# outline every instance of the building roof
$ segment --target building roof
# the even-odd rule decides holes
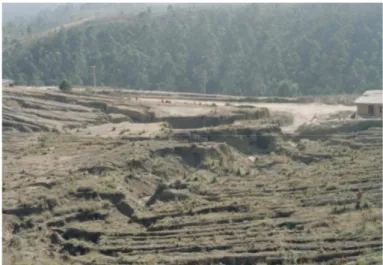
[[[362,96],[356,99],[355,103],[358,104],[382,104],[383,102],[383,90],[367,90],[369,91],[365,91]]]
[[[378,94],[382,94],[383,92],[383,90],[368,90],[364,92],[363,95],[369,95]]]

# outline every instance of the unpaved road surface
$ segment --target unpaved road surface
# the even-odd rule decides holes
[[[285,132],[294,132],[297,128],[303,124],[308,123],[315,123],[331,119],[331,116],[341,112],[350,112],[350,114],[356,111],[356,106],[333,105],[329,105],[317,103],[307,104],[296,104],[292,103],[288,104],[282,103],[268,103],[262,104],[253,104],[257,107],[263,107],[267,108],[271,111],[287,112],[292,114],[294,120],[292,125],[284,127]]]
[[[234,106],[247,105],[260,108],[267,108],[271,112],[282,112],[291,114],[293,118],[293,124],[283,127],[284,131],[289,132],[294,132],[300,125],[307,123],[316,123],[322,121],[331,119],[331,116],[335,116],[337,113],[344,112],[349,112],[351,114],[356,111],[356,106],[334,105],[330,105],[318,103],[303,104],[293,103],[229,103]],[[218,106],[225,106],[226,102],[208,101],[197,101],[177,99],[178,100],[172,100],[172,104],[189,105],[199,106],[197,104],[208,105],[216,104]],[[204,109],[196,107],[192,110],[188,110],[184,115],[205,114]],[[166,108],[168,112],[174,114],[179,114],[183,112],[182,108],[176,106],[174,107],[170,106]],[[141,101],[154,103],[158,102],[158,99],[146,98],[142,98]],[[335,118],[336,121],[338,118]]]

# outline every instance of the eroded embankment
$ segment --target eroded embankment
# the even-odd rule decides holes
[[[382,127],[382,119],[360,119],[358,120],[337,121],[335,122],[333,121],[323,122],[319,124],[313,124],[303,125],[298,128],[297,133],[297,138],[304,138],[316,140],[328,138],[335,134],[344,133],[353,133],[357,134],[358,133],[369,129],[370,128],[378,127]]]
[[[215,127],[215,126],[231,124],[238,120],[261,119],[266,119],[270,117],[270,114],[267,108],[258,108],[256,109],[252,108],[247,109],[238,109],[228,113],[220,114],[219,110],[215,109],[207,115],[185,116],[181,116],[165,117],[157,118],[157,120],[164,121],[168,122],[172,128],[177,129],[185,129],[207,127]]]
[[[7,145],[14,136],[6,135],[5,148],[8,157],[4,164],[5,171],[3,212],[11,239],[7,239],[6,249],[13,249],[16,238],[21,242],[17,262],[22,265],[29,257],[24,251],[27,238],[43,233],[45,240],[28,247],[32,250],[53,245],[52,252],[72,263],[95,264],[145,264],[155,256],[156,263],[173,264],[207,264],[218,262],[229,264],[263,262],[274,264],[297,261],[310,264],[359,260],[369,260],[369,264],[379,264],[372,254],[380,253],[382,247],[380,229],[381,200],[380,183],[381,151],[369,143],[381,144],[381,127],[369,128],[358,134],[339,133],[324,141],[284,139],[278,126],[261,124],[256,128],[233,128],[225,125],[213,128],[174,130],[173,140],[120,141],[116,139],[80,138],[63,134],[46,134],[44,144],[31,142],[32,146]],[[46,152],[45,157],[66,155],[67,159],[58,165],[49,162],[44,168],[28,162],[36,158],[36,152]],[[355,208],[355,193],[360,187],[365,193],[359,210]],[[341,140],[363,144],[363,149],[355,149],[343,142],[340,146],[336,141]],[[296,258],[285,256],[285,247],[297,254]],[[13,156],[19,156],[19,152],[23,153],[17,161],[18,170],[13,167]],[[253,148],[241,150],[241,140],[244,147],[254,140]],[[278,141],[266,141],[270,133]],[[282,239],[284,250],[277,244]],[[253,160],[247,157],[252,149]],[[40,261],[42,254],[35,258]]]
[[[210,128],[203,128],[191,130],[174,130],[171,138],[178,141],[199,142],[223,142],[232,146],[241,152],[248,155],[260,152],[269,152],[274,150],[277,142],[282,133],[280,128],[278,125],[260,124],[257,126],[233,126],[227,125]]]
[[[3,124],[4,130],[14,130],[23,132],[40,131],[63,131],[68,129],[85,128],[92,126],[125,122],[136,123],[145,123],[168,122],[171,128],[190,128],[211,127],[226,124],[231,124],[237,120],[269,118],[270,114],[266,108],[256,108],[252,106],[246,107],[208,105],[164,102],[160,100],[156,102],[142,102],[137,99],[126,97],[119,98],[90,94],[61,93],[52,91],[44,91],[34,90],[22,91],[16,88],[3,91],[3,109],[4,115]]]
[[[119,132],[120,127],[107,129],[116,133],[115,138],[75,133],[4,133],[3,190],[4,253],[13,257],[15,264],[27,264],[32,260],[39,264],[77,263],[84,264],[254,264],[258,263],[275,264],[315,264],[366,261],[370,264],[380,264],[382,246],[381,223],[381,163],[382,123],[344,122],[335,129],[327,126],[324,131],[327,137],[315,138],[316,130],[300,132],[296,135],[285,135],[279,126],[284,123],[271,114],[258,108],[226,106],[224,114],[218,106],[203,106],[204,110],[214,115],[214,110],[222,115],[238,115],[232,124],[208,123],[198,120],[200,113],[195,109],[194,120],[173,120],[180,129],[163,127],[161,137],[130,138]],[[127,104],[104,97],[105,105],[99,104],[96,111],[88,112],[89,106],[78,106],[82,113],[96,113],[105,116],[115,105],[119,109],[127,108],[138,112],[132,115],[129,110],[123,115],[138,123],[141,110],[149,112],[161,108],[156,118],[173,117],[168,114],[183,109],[174,103],[167,114],[165,106],[150,105],[134,107],[134,100]],[[356,194],[360,188],[363,192],[362,200],[357,205]],[[68,117],[75,112],[75,107],[67,112]],[[8,106],[19,108],[7,101]],[[191,105],[183,108],[191,111]]]

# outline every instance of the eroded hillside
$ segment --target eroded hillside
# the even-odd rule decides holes
[[[13,89],[3,91],[3,243],[4,263],[13,264],[114,264],[381,264],[382,238],[381,230],[382,200],[381,193],[382,121],[339,121],[339,115],[335,117],[338,128],[329,121],[319,126],[303,127],[295,134],[286,134],[284,129],[298,126],[313,119],[305,116],[297,122],[293,104],[282,113],[284,104],[277,109],[264,104],[211,102],[162,98],[151,99],[126,95],[110,95],[79,93],[65,94],[53,91]],[[349,107],[339,108],[322,119],[329,119],[340,111],[350,111]],[[364,192],[359,206],[356,210],[356,196],[359,188]],[[302,113],[313,105],[301,104]]]

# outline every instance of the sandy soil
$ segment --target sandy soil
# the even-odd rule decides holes
[[[337,112],[348,111],[353,112],[357,109],[353,106],[335,105],[327,105],[318,103],[308,104],[298,104],[290,103],[292,104],[276,103],[267,103],[263,104],[254,104],[255,106],[260,107],[265,107],[272,111],[278,111],[289,112],[293,114],[294,120],[293,124],[290,126],[282,128],[287,132],[292,132],[296,130],[299,126],[306,123],[317,122],[323,121],[328,119],[330,115],[336,114]]]
[[[112,123],[108,123],[100,125],[90,126],[86,128],[72,129],[71,132],[74,133],[86,136],[115,137],[127,136],[132,137],[151,137],[155,133],[161,130],[163,122],[151,123],[140,123],[122,122],[116,124]]]
[[[229,103],[234,106],[246,105],[263,108],[262,107],[269,109],[272,113],[274,111],[292,113],[294,120],[293,124],[282,128],[286,132],[293,132],[300,126],[305,123],[318,122],[328,119],[330,115],[345,111],[349,111],[352,112],[356,110],[355,106],[334,105],[330,105],[318,103],[305,104],[289,103]],[[173,114],[178,114],[184,111],[184,105],[191,105],[185,114],[187,115],[200,114],[204,114],[209,111],[205,107],[214,104],[221,107],[225,106],[225,102],[209,101],[195,101],[178,99],[176,100],[171,100],[172,104],[179,104],[183,107],[175,106],[164,106],[167,112]],[[145,98],[141,98],[140,101],[145,102],[158,103],[159,99]]]

